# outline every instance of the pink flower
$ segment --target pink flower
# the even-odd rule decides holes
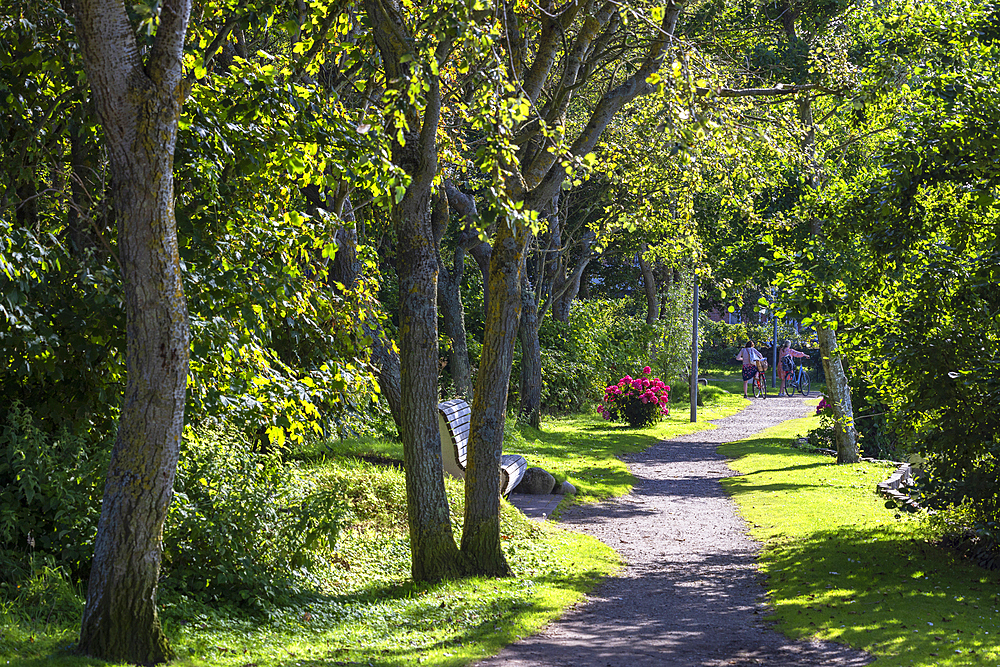
[[[651,374],[651,369],[649,366],[644,366],[642,373],[648,375],[650,372]]]

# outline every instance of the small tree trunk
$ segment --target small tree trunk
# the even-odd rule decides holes
[[[478,242],[478,235],[474,230],[464,229],[458,234],[452,269],[444,262],[441,250],[441,241],[447,230],[450,218],[449,210],[452,197],[439,192],[435,207],[435,248],[439,269],[438,292],[438,303],[442,318],[445,334],[451,339],[451,347],[448,354],[448,363],[456,394],[467,399],[472,396],[471,371],[468,355],[467,338],[464,317],[464,309],[461,297],[461,285],[464,273],[464,259],[467,245]],[[467,219],[467,215],[462,213],[463,225]]]
[[[479,234],[480,230],[477,226],[479,219],[478,213],[474,198],[470,195],[461,191],[450,181],[446,181],[445,186],[449,207],[458,212],[461,222],[460,238],[457,245],[466,250],[474,259],[482,277],[483,291],[483,303],[484,313],[489,309],[489,269],[491,253],[491,247],[488,242],[479,240]],[[456,267],[459,258],[456,254]]]
[[[460,289],[464,271],[464,260],[465,250],[459,246],[455,251],[453,270],[451,271],[441,262],[440,267],[441,277],[438,283],[438,301],[442,316],[445,332],[451,340],[448,362],[456,394],[467,399],[472,396],[471,370],[468,354],[467,332],[465,327],[464,312]]]
[[[401,433],[401,410],[400,365],[399,356],[380,324],[375,312],[367,312],[362,325],[366,334],[372,339],[371,359],[377,370],[381,394],[385,397],[398,434]],[[341,217],[345,224],[337,233],[338,248],[332,263],[329,275],[331,282],[338,282],[353,290],[360,276],[361,266],[357,253],[358,235],[350,197],[346,196],[344,200],[343,212]]]
[[[519,391],[519,419],[537,429],[540,428],[541,368],[539,332],[536,301],[525,279],[522,283],[521,312],[518,333],[521,350],[521,361]]]
[[[492,250],[489,287],[490,303],[486,316],[484,343],[473,403],[468,463],[466,472],[465,515],[461,548],[474,574],[486,576],[509,576],[510,568],[500,548],[499,529],[499,465],[501,459],[509,383],[513,356],[514,334],[518,327],[521,305],[521,283],[528,232],[520,228],[512,230],[509,225],[501,224]]]
[[[67,231],[70,249],[76,257],[84,257],[85,250],[98,246],[92,236],[93,232],[90,228],[89,197],[84,183],[89,180],[92,169],[90,151],[82,132],[83,120],[82,122],[83,110],[79,110],[69,122],[70,154],[70,198],[67,216]]]
[[[860,459],[857,442],[857,434],[853,419],[853,407],[848,382],[839,350],[834,330],[824,327],[818,327],[817,331],[821,355],[828,389],[827,393],[833,409],[835,421],[835,438],[838,455],[838,463],[857,463]]]
[[[654,324],[659,317],[659,305],[656,282],[651,265],[644,258],[643,253],[648,250],[648,246],[644,244],[638,255],[639,263],[643,280],[647,305],[646,324]]]

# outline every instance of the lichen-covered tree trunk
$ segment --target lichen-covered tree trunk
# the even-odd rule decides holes
[[[113,0],[77,0],[77,29],[89,82],[107,142],[112,178],[112,191],[118,226],[118,254],[123,272],[127,326],[126,385],[119,426],[106,481],[78,650],[84,654],[115,662],[155,665],[172,657],[158,620],[155,602],[162,550],[162,528],[171,496],[182,432],[189,349],[188,315],[183,291],[174,213],[173,154],[183,95],[181,55],[190,7],[190,0],[164,0],[155,43],[143,64],[123,3]]]
[[[433,581],[459,574],[458,557],[443,478],[443,465],[437,412],[438,390],[437,267],[430,221],[430,182],[424,188],[410,187],[403,199],[393,210],[399,241],[399,261],[398,266],[400,302],[399,320],[400,342],[401,435],[403,442],[413,579],[420,581]],[[403,158],[398,164],[413,164]]]
[[[472,573],[487,576],[509,576],[510,568],[501,550],[499,527],[499,473],[514,341],[519,325],[521,305],[521,285],[525,251],[529,232],[520,226],[512,230],[509,224],[501,224],[492,248],[489,283],[490,303],[486,316],[484,343],[474,396],[466,477],[464,525],[461,548]]]
[[[521,301],[522,305],[518,333],[521,350],[521,359],[519,393],[519,418],[535,428],[540,428],[540,406],[542,382],[541,377],[541,356],[540,352],[538,310],[534,296],[528,288],[526,277],[522,285]]]
[[[416,581],[433,581],[461,574],[461,557],[454,540],[448,501],[445,491],[437,408],[438,394],[437,257],[431,207],[432,184],[438,171],[437,132],[440,119],[441,97],[439,80],[432,74],[428,79],[423,111],[408,109],[407,125],[411,130],[405,133],[405,144],[393,141],[392,161],[412,177],[403,197],[392,209],[392,218],[399,242],[398,253],[400,356],[400,435],[403,442],[411,555],[411,575]],[[366,0],[365,8],[388,81],[400,86],[408,85],[410,73],[407,62],[414,57],[402,6],[396,1]],[[433,57],[448,53],[447,36]],[[390,137],[397,133],[390,128]]]
[[[835,421],[835,439],[838,456],[838,463],[857,463],[860,459],[857,443],[857,435],[854,423],[852,403],[849,386],[836,338],[836,332],[826,327],[818,327],[817,331],[821,356],[827,383],[827,394],[833,409]]]

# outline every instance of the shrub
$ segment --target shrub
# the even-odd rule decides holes
[[[635,311],[634,302],[628,299],[608,300],[586,300],[574,302],[568,322],[558,322],[547,316],[541,323],[539,330],[542,364],[542,409],[548,413],[581,411],[586,404],[600,400],[604,386],[620,377],[624,370],[649,365],[659,377],[676,378],[688,372],[690,361],[690,312],[679,299],[664,299],[664,318],[650,325]],[[511,397],[518,391],[520,355],[518,349],[511,379]]]
[[[24,552],[30,548],[40,554],[51,554],[58,563],[67,566],[74,577],[86,576],[92,558],[101,498],[110,447],[73,434],[64,428],[56,436],[45,433],[36,423],[32,412],[15,402],[8,410],[6,423],[0,433],[0,548]]]
[[[606,420],[626,422],[634,428],[651,425],[663,415],[670,414],[668,405],[670,387],[666,385],[658,378],[648,378],[652,368],[647,366],[643,369],[641,377],[632,378],[626,374],[617,384],[609,386],[605,389],[604,404],[598,407],[598,412],[602,414]]]
[[[279,600],[297,592],[308,582],[304,567],[311,564],[312,549],[319,542],[334,543],[341,502],[336,494],[322,492],[296,465],[282,462],[276,455],[260,455],[240,432],[232,429],[188,432],[183,442],[175,489],[164,530],[164,588],[209,599],[256,605],[259,599]]]
[[[550,413],[581,411],[583,405],[596,400],[602,385],[603,375],[600,362],[601,357],[600,332],[605,329],[600,313],[591,308],[575,309],[571,314],[569,322],[558,322],[549,317],[543,320],[539,329],[543,382],[541,400],[542,409]],[[513,376],[516,382],[519,374]]]
[[[959,505],[949,507],[930,515],[931,524],[941,533],[942,543],[955,549],[985,569],[1000,570],[1000,515],[984,519],[979,510],[970,500]]]
[[[83,610],[83,597],[67,568],[56,564],[54,556],[50,554],[26,554],[15,552],[0,552],[0,600],[8,600],[21,616],[38,621],[58,621],[71,623],[78,622]]]

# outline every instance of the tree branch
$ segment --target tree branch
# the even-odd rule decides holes
[[[150,57],[147,74],[160,89],[166,91],[175,90],[183,79],[183,68],[181,56],[191,8],[191,0],[164,0],[161,6],[160,19]]]

